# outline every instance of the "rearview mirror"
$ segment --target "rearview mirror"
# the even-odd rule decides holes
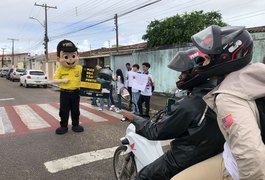
[[[125,101],[129,102],[131,99],[130,98],[130,94],[128,90],[129,89],[123,88],[121,88],[120,92],[121,96]]]

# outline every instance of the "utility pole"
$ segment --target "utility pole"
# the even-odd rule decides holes
[[[47,63],[48,61],[48,44],[49,40],[48,35],[48,25],[47,16],[47,12],[48,8],[58,9],[57,8],[56,6],[49,6],[46,4],[41,4],[43,5],[35,3],[34,5],[36,6],[43,7],[45,10],[45,26],[44,24],[45,30],[44,44],[45,54],[45,58]]]
[[[116,51],[119,52],[119,43],[118,30],[118,16],[119,15],[115,14],[114,19],[115,28],[116,34]]]
[[[14,41],[19,41],[19,39],[9,38],[7,39],[12,41],[12,60],[11,65],[14,65]]]
[[[6,48],[1,48],[2,50],[2,69],[4,65],[4,52]]]

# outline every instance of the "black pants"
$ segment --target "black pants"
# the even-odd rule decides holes
[[[79,92],[80,91],[76,90],[72,92],[61,91],[60,94],[60,110],[59,115],[61,119],[60,123],[61,127],[67,127],[68,125],[69,113],[71,110],[72,125],[75,126],[79,125],[79,120],[80,112],[79,107],[80,99]]]
[[[143,114],[143,111],[142,104],[145,103],[146,111],[146,115],[149,115],[150,107],[150,102],[151,96],[148,96],[140,95],[137,105],[138,105],[140,115],[141,114]]]
[[[130,107],[132,104],[132,87],[128,87],[128,89],[130,96]]]
[[[167,151],[167,152],[152,163],[143,168],[137,175],[135,179],[136,180],[170,180],[173,176],[177,174],[183,170],[183,168],[179,167],[175,162],[174,158],[173,157],[172,151]]]
[[[115,105],[114,99],[113,96],[113,85],[110,85],[110,93],[109,98],[111,102],[111,105]]]

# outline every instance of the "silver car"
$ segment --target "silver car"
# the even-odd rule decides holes
[[[9,69],[7,68],[2,68],[0,71],[0,77],[6,77],[7,72],[8,74]]]
[[[15,68],[14,67],[14,71],[10,74],[10,79],[11,81],[20,80],[21,75],[25,72],[25,69]]]

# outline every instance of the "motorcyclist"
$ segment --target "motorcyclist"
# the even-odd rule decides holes
[[[169,179],[186,168],[190,166],[213,156],[223,151],[224,138],[218,128],[216,121],[216,116],[214,112],[212,112],[201,98],[215,87],[213,82],[201,77],[193,70],[194,64],[192,60],[194,58],[198,61],[195,57],[202,54],[196,49],[191,49],[190,51],[179,51],[167,67],[177,71],[182,72],[177,83],[177,88],[190,91],[189,95],[184,97],[173,105],[171,107],[171,112],[169,112],[159,121],[155,123],[130,113],[123,112],[124,116],[135,125],[137,134],[145,137],[150,140],[163,140],[174,139],[171,143],[171,149],[152,163],[143,168],[137,175],[135,179],[141,179],[160,180]]]
[[[260,63],[250,64],[253,52],[253,41],[251,36],[245,27],[237,27],[233,26],[227,27],[221,27],[213,25],[192,36],[192,41],[199,50],[206,54],[207,59],[203,64],[198,66],[198,73],[202,76],[218,80],[219,85],[204,97],[205,102],[217,113],[217,121],[220,129],[224,136],[238,167],[239,175],[239,179],[244,180],[265,180],[265,146],[261,136],[261,125],[262,121],[260,121],[261,116],[255,100],[265,96],[265,65]]]

